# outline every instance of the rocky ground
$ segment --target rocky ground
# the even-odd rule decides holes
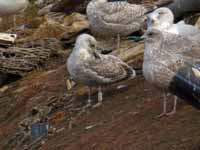
[[[27,15],[19,15],[17,24],[20,26],[26,23],[25,30],[19,28],[12,31],[17,32],[19,36],[15,46],[22,47],[36,47],[39,45],[46,48],[53,47],[55,51],[53,55],[43,64],[38,68],[28,73],[22,78],[18,76],[9,75],[5,83],[0,89],[0,149],[5,150],[67,150],[135,150],[200,150],[200,145],[199,118],[200,112],[185,103],[180,99],[178,103],[178,109],[176,114],[169,117],[157,118],[155,117],[161,113],[162,105],[163,93],[146,82],[142,76],[139,76],[135,79],[118,83],[104,88],[104,100],[103,105],[97,108],[84,108],[87,98],[87,88],[81,85],[76,85],[72,88],[69,87],[69,78],[65,64],[67,58],[70,52],[76,37],[80,32],[87,32],[89,26],[86,18],[84,14],[75,13],[68,15],[60,13],[41,12],[42,8],[52,2],[50,0],[48,4],[40,5],[40,15],[37,14],[38,8],[29,9]],[[141,67],[142,61],[143,42],[135,42],[123,40],[121,46],[123,53],[119,55],[119,51],[114,51],[113,54],[117,55],[126,61],[132,66],[136,68]],[[4,21],[1,27],[1,31],[11,31],[12,23],[12,17]],[[96,103],[97,95],[95,88],[92,95],[93,103]],[[173,97],[169,97],[169,104],[172,104]],[[53,40],[45,40],[50,38],[57,38]],[[7,25],[10,21],[10,26]]]

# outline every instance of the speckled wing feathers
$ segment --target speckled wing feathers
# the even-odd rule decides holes
[[[165,52],[169,53],[175,57],[181,57],[183,61],[190,61],[194,62],[195,61],[199,61],[200,59],[200,40],[193,39],[185,36],[178,35],[165,32],[162,33],[165,44],[162,45],[163,52]]]
[[[173,49],[174,53],[181,53],[185,51],[191,51],[193,49],[199,48],[200,50],[200,40],[194,39],[190,38],[186,36],[178,35],[165,32],[163,32],[163,37],[165,42],[164,49]],[[199,55],[198,57],[200,57]],[[200,54],[200,51],[199,52]]]
[[[101,84],[111,83],[125,79],[126,79],[132,76],[133,74],[133,70],[127,65],[119,59],[117,57],[109,55],[108,56],[104,55],[101,59],[90,60],[85,68],[87,69],[88,73],[94,74],[94,77],[99,79],[97,80],[102,83]]]
[[[146,11],[146,9],[141,5],[130,4],[126,2],[116,2],[114,3],[107,3],[103,5],[102,5],[100,10],[102,14],[102,18],[104,22],[108,23],[117,24],[122,24],[126,25],[131,24],[134,20],[134,22],[143,18],[140,18],[145,16],[143,16]],[[135,20],[136,19],[138,20]]]
[[[141,5],[132,4],[122,1],[124,2],[108,2],[99,4],[95,4],[95,2],[91,1],[88,5],[87,10],[87,14],[92,32],[98,36],[103,36],[101,37],[108,38],[113,37],[118,35],[122,36],[126,36],[132,33],[141,29],[144,23],[145,18],[144,14],[148,11]]]

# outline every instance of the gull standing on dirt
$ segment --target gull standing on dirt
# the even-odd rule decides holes
[[[120,40],[120,36],[126,36],[141,29],[143,27],[145,19],[146,19],[145,14],[148,10],[142,5],[131,4],[126,1],[119,1],[109,2],[106,0],[91,0],[87,7],[87,14],[92,32],[96,35],[105,39],[106,38],[108,39],[113,37],[117,37],[118,39],[118,46],[117,46],[119,49]]]
[[[200,34],[200,30],[196,27],[188,24],[185,24],[184,21],[182,21],[176,24],[174,24],[174,16],[172,12],[169,8],[162,7],[157,9],[148,15],[147,20],[148,29],[155,28],[153,29],[157,29],[161,31],[165,31],[170,33],[182,35],[189,36],[193,36],[199,34]]]
[[[14,15],[14,26],[16,26],[16,18],[15,14],[22,12],[26,9],[29,4],[29,1],[27,0],[0,0],[0,16],[3,16]]]
[[[143,74],[146,80],[165,92],[170,92],[177,95],[187,101],[195,107],[200,108],[199,94],[200,94],[200,63],[200,41],[187,36],[183,36],[170,33],[166,32],[162,32],[156,29],[150,29],[144,34],[145,42],[144,58],[143,67]],[[166,109],[167,103],[166,96],[164,95],[163,109],[163,113],[158,116],[169,115],[176,113],[176,106],[177,102],[175,98],[174,103],[173,110],[168,114]]]
[[[78,83],[80,83],[88,86],[89,90],[88,105],[91,105],[91,100],[90,96],[91,92],[91,87],[94,86],[99,87],[98,90],[98,102],[96,106],[98,106],[102,103],[103,97],[102,91],[101,90],[101,86],[106,85],[120,81],[125,79],[134,78],[136,74],[134,70],[124,62],[118,58],[112,55],[103,55],[98,52],[95,47],[96,47],[97,42],[94,37],[91,36],[87,34],[83,34],[78,37],[76,41],[75,46],[67,61],[67,68],[70,75],[72,79]]]

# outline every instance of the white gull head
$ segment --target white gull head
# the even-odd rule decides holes
[[[96,42],[95,38],[87,34],[82,34],[78,36],[76,40],[75,45],[70,56],[67,61],[67,64],[69,72],[74,72],[69,70],[74,70],[74,66],[75,67],[80,64],[82,64],[83,61],[86,61],[91,59],[93,51],[95,50]]]
[[[75,46],[72,53],[81,54],[79,55],[84,54],[88,54],[94,51],[95,47],[96,49],[97,42],[94,37],[93,37],[90,35],[86,34],[82,34],[78,36],[75,43]]]
[[[167,8],[163,7],[161,8],[159,8],[154,11],[148,15],[147,23],[148,27],[148,29],[153,28],[155,28],[159,30],[164,30],[171,27],[173,24],[174,20],[174,16],[171,10]]]

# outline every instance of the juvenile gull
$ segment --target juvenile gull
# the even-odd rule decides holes
[[[97,42],[96,42],[95,38],[87,34],[83,34],[78,37],[76,41],[75,46],[67,61],[67,68],[70,75],[72,79],[78,83],[80,83],[88,86],[89,90],[88,105],[90,105],[91,101],[90,97],[91,91],[90,87],[95,86],[99,87],[98,90],[98,102],[97,106],[101,104],[103,99],[101,88],[102,85],[106,85],[120,81],[126,79],[135,77],[135,71],[129,66],[117,57],[110,55],[103,55],[98,52],[95,47]]]
[[[186,24],[182,21],[176,24],[174,24],[174,16],[171,10],[167,8],[163,7],[157,9],[148,15],[147,23],[148,27],[148,29],[152,28],[171,33],[176,34],[187,36],[193,36],[199,34],[200,34],[200,30],[196,27],[188,24]]]
[[[87,14],[92,32],[97,36],[105,38],[118,37],[118,46],[119,48],[120,36],[126,36],[132,33],[141,29],[144,23],[146,17],[144,16],[147,11],[147,9],[142,5],[131,4],[126,1],[119,1],[109,2],[106,0],[91,0],[87,7]]]
[[[143,73],[146,80],[165,92],[170,92],[177,95],[190,103],[195,107],[200,108],[200,96],[199,98],[200,90],[200,41],[187,37],[160,31],[155,29],[152,29],[145,33],[145,46],[143,68]],[[166,111],[166,97],[164,97],[163,112],[160,116],[165,115],[170,115],[176,113],[176,98],[174,101],[174,106],[172,112],[168,113]]]
[[[22,12],[26,9],[29,3],[29,1],[27,0],[0,0],[0,16],[3,16],[14,15],[14,27],[16,23],[16,18],[15,14]]]

